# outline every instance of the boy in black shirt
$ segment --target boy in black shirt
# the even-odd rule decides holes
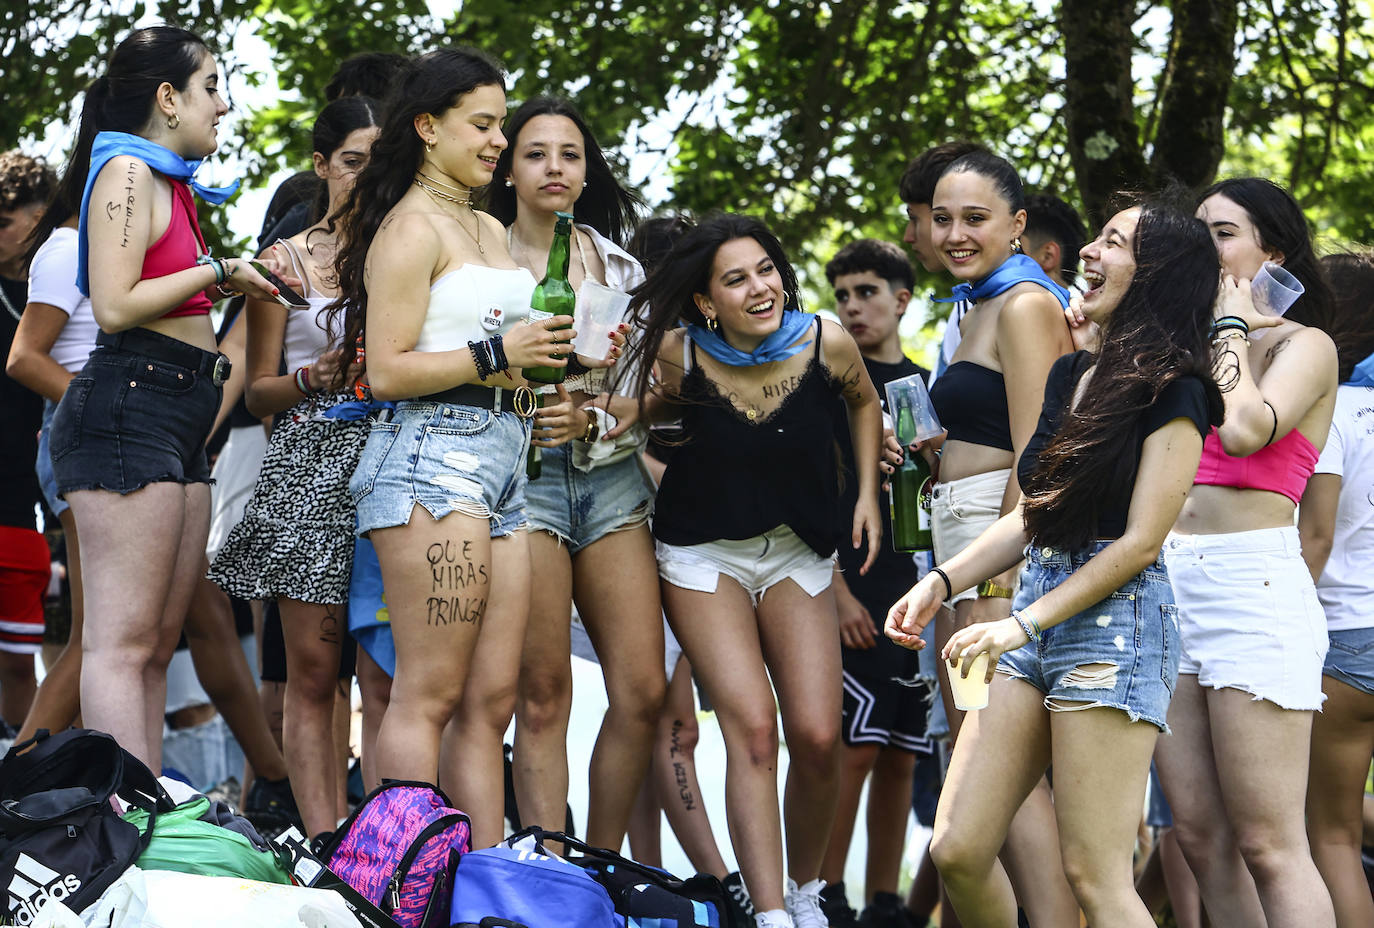
[[[891,604],[901,597],[918,574],[911,555],[892,551],[889,507],[883,502],[884,538],[876,562],[865,576],[857,572],[864,556],[846,542],[839,543],[834,583],[843,647],[843,755],[839,805],[821,875],[829,885],[823,894],[833,926],[852,919],[841,882],[863,785],[871,772],[867,814],[868,838],[865,897],[870,904],[862,924],[882,925],[878,912],[897,909],[896,892],[917,756],[933,750],[923,731],[931,689],[919,679],[917,653],[896,646],[881,633],[881,624]],[[865,238],[843,247],[825,268],[836,299],[836,315],[858,345],[869,374],[886,407],[883,384],[913,374],[929,375],[903,355],[897,327],[911,298],[914,276],[910,261],[897,245]],[[846,468],[841,512],[852,513],[859,489],[847,429],[837,435]],[[848,538],[848,524],[839,528],[841,538]]]

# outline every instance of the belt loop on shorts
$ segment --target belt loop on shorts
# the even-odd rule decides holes
[[[223,354],[203,350],[180,340],[143,328],[134,328],[115,333],[109,333],[103,330],[98,331],[96,339],[97,346],[143,355],[150,358],[192,370],[201,375],[209,376],[217,388],[229,379],[231,368],[230,360]]]
[[[511,412],[522,418],[532,418],[538,407],[533,389],[523,385],[510,389],[499,387],[488,387],[477,384],[462,384],[439,392],[419,397],[418,401],[470,406],[500,412]]]

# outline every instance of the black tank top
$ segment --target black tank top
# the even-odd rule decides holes
[[[716,388],[696,361],[695,346],[690,346],[690,365],[681,382],[681,415],[687,442],[676,449],[658,491],[653,522],[653,536],[667,544],[680,545],[751,538],[785,524],[822,558],[834,553],[839,503],[837,451],[834,437],[837,427],[844,422],[843,407],[834,401],[839,389],[820,363],[820,326],[817,322],[814,352],[794,389],[771,414],[751,422]]]
[[[1009,410],[1004,377],[1001,372],[967,361],[960,361],[951,365],[936,379],[929,392],[941,425],[948,430],[948,440],[958,440],[1008,451],[1014,450],[1010,431]]]

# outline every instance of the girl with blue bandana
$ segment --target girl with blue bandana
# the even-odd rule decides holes
[[[228,108],[221,96],[216,61],[200,38],[179,28],[156,26],[135,31],[116,47],[105,72],[88,89],[69,173],[87,178],[79,212],[77,287],[88,296],[100,331],[92,357],[69,385],[53,417],[50,444],[58,492],[71,506],[83,541],[82,571],[87,601],[96,604],[83,632],[82,705],[85,725],[111,733],[128,750],[155,769],[160,767],[166,667],[177,642],[208,535],[209,473],[204,446],[229,372],[227,360],[217,353],[209,312],[212,302],[238,291],[271,300],[274,287],[243,259],[209,257],[196,217],[192,193],[219,204],[237,188],[208,188],[193,180],[200,161],[217,149],[217,124]]]
[[[831,579],[840,496],[833,434],[847,411],[861,489],[850,533],[838,543],[868,548],[863,570],[872,563],[881,534],[876,495],[881,421],[879,402],[855,343],[840,326],[800,311],[795,273],[776,238],[758,219],[718,213],[681,238],[634,296],[630,307],[644,323],[637,378],[644,414],[657,419],[681,418],[687,438],[667,466],[657,497],[653,528],[668,620],[717,712],[727,749],[727,803],[732,843],[761,928],[825,926],[818,875],[836,805],[839,769],[840,647]],[[790,759],[786,793],[787,860],[784,866],[776,774],[779,706]],[[651,367],[660,379],[650,387]]]

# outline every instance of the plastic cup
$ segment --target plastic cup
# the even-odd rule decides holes
[[[928,439],[940,434],[943,430],[928,393],[924,379],[921,375],[915,374],[889,382],[885,385],[888,413],[895,424],[895,435],[904,448],[913,442]]]
[[[1265,315],[1282,317],[1293,304],[1305,291],[1303,284],[1292,274],[1280,266],[1271,262],[1265,262],[1252,279],[1251,284],[1252,301],[1257,311]]]
[[[988,706],[990,684],[986,682],[986,674],[989,661],[988,652],[981,652],[971,662],[968,677],[963,677],[961,673],[962,658],[955,659],[949,668],[949,676],[952,697],[956,708],[965,711],[982,709]]]
[[[630,299],[628,294],[586,280],[581,288],[578,297],[574,327],[577,333],[573,342],[573,351],[587,358],[597,360],[604,359],[612,346],[608,336],[624,319]]]

